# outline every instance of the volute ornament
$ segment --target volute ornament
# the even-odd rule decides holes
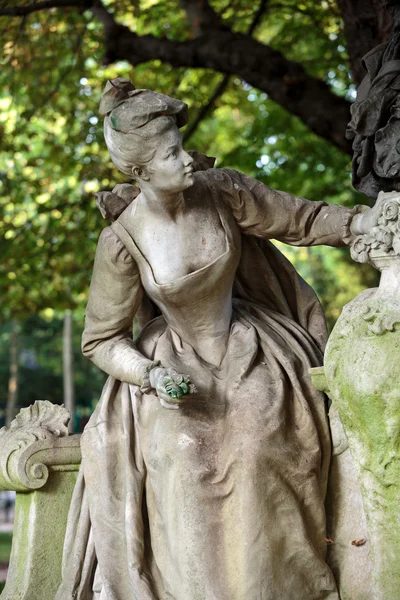
[[[400,192],[393,191],[388,193],[381,192],[378,196],[377,201],[377,206],[381,205],[381,214],[378,220],[378,225],[372,228],[368,234],[360,235],[355,239],[351,247],[351,257],[357,262],[364,263],[369,262],[374,266],[379,269],[379,260],[382,255],[387,256],[400,256]],[[378,262],[375,266],[374,262],[375,258]]]
[[[49,473],[47,465],[42,460],[42,452],[53,447],[54,441],[68,435],[68,423],[70,419],[70,414],[63,406],[55,405],[48,401],[38,400],[32,406],[22,409],[12,422],[9,428],[3,427],[0,431],[0,488],[21,491],[41,488],[47,481]]]

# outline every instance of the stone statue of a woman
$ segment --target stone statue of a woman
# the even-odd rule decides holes
[[[83,353],[109,375],[98,405],[82,437],[82,468],[73,499],[66,537],[63,578],[56,600],[339,600],[333,575],[325,562],[326,542],[324,504],[330,455],[330,439],[324,396],[312,387],[307,369],[321,364],[325,331],[322,311],[313,292],[268,240],[274,238],[292,245],[343,245],[368,228],[374,220],[374,209],[350,209],[310,201],[279,192],[231,169],[210,169],[194,172],[191,156],[183,150],[179,128],[187,122],[186,104],[150,90],[137,90],[126,80],[119,78],[108,83],[100,106],[105,118],[105,138],[113,161],[123,173],[136,180],[141,192],[131,203],[121,200],[122,212],[110,227],[104,228],[98,243],[83,338]],[[157,305],[162,315],[148,322],[135,345],[131,336],[132,321],[144,293]]]

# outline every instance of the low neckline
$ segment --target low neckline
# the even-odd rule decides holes
[[[119,219],[113,223],[112,227],[118,223],[127,233],[137,254],[140,256],[151,275],[154,285],[159,288],[174,286],[177,283],[203,272],[215,264],[229,253],[230,247],[228,232],[228,229],[226,225],[225,220],[222,215],[217,202],[214,203],[225,237],[225,242],[226,248],[224,252],[209,263],[198,269],[174,279],[173,281],[164,283],[158,283],[155,277],[153,269],[150,263],[137,244],[131,234],[120,221]]]

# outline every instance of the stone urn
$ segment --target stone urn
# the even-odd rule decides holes
[[[373,565],[373,597],[367,600],[398,600],[400,596],[400,193],[388,193],[377,197],[382,211],[378,223],[369,234],[357,237],[352,248],[352,257],[359,262],[368,262],[381,272],[379,288],[367,290],[345,307],[330,337],[326,350],[324,365],[327,385],[342,422],[359,478],[368,528],[368,543]]]

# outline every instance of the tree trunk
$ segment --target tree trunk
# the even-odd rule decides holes
[[[69,429],[72,434],[74,426],[75,398],[73,376],[73,348],[72,344],[73,322],[73,315],[71,310],[66,310],[64,314],[63,341],[63,380],[64,400],[64,404],[71,414],[71,419],[69,425]]]
[[[317,135],[328,140],[345,153],[351,154],[351,145],[344,134],[350,117],[350,102],[343,98],[334,94],[325,82],[310,75],[301,64],[287,59],[278,51],[257,41],[248,35],[224,30],[210,32],[194,39],[179,41],[155,37],[150,35],[140,36],[126,27],[119,25],[109,31],[106,37],[106,52],[103,63],[108,64],[121,60],[127,60],[134,66],[156,59],[176,67],[205,68],[240,77],[249,84],[267,93],[271,99],[279,104],[290,113],[299,117],[307,127]]]
[[[349,57],[354,82],[358,85],[365,75],[365,70],[361,61],[364,55],[378,45],[387,40],[391,30],[393,20],[391,14],[386,6],[386,0],[338,0],[339,8],[341,12],[344,24],[344,34],[346,38]]]
[[[276,49],[253,38],[251,34],[244,34],[228,27],[214,10],[207,0],[179,0],[192,26],[190,34],[183,40],[148,34],[138,35],[135,30],[118,23],[101,0],[85,2],[78,0],[48,0],[9,8],[0,8],[0,16],[23,16],[52,7],[75,7],[91,11],[93,15],[105,28],[103,65],[127,60],[133,67],[156,59],[177,68],[210,69],[228,76],[235,75],[251,85],[268,94],[272,100],[297,117],[315,134],[329,141],[343,152],[352,155],[351,145],[345,134],[350,117],[350,102],[334,93],[328,84],[310,74],[302,64],[288,59]],[[378,43],[385,40],[390,30],[391,17],[384,7],[385,0],[338,0],[344,23],[344,31],[348,44],[350,60],[356,83],[362,79],[361,57]],[[261,0],[259,15],[263,14],[268,0]]]
[[[8,393],[6,411],[6,426],[9,427],[16,414],[18,395],[18,360],[19,356],[18,339],[18,335],[19,329],[17,320],[12,320],[11,326],[12,326],[10,338],[10,373],[8,387]]]

